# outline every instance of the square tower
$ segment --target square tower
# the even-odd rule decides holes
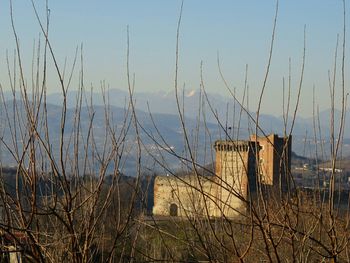
[[[216,198],[218,208],[215,215],[219,217],[224,214],[227,217],[232,217],[236,216],[240,213],[245,211],[246,201],[250,192],[255,191],[256,179],[256,153],[259,149],[259,144],[254,142],[246,141],[232,141],[220,140],[215,142],[214,147],[216,151],[216,163],[215,172],[217,177]]]
[[[288,184],[288,179],[290,175],[291,167],[291,150],[292,136],[280,137],[275,134],[271,134],[267,136],[261,136],[251,135],[250,138],[251,141],[259,143],[260,147],[259,156],[259,171],[261,183],[267,185],[276,187],[280,187],[280,189],[285,190]]]

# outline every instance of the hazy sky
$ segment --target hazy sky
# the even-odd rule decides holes
[[[49,4],[51,20],[50,25],[50,39],[60,66],[63,67],[65,59],[71,65],[76,47],[83,43],[84,49],[84,61],[85,83],[88,87],[91,83],[98,90],[101,81],[105,81],[111,88],[126,89],[126,29],[128,24],[130,32],[130,59],[131,71],[136,75],[136,91],[169,91],[173,90],[175,59],[176,28],[181,2],[177,0],[130,0],[126,1],[110,0],[50,0]],[[248,74],[250,105],[252,111],[256,106],[257,98],[261,90],[267,63],[276,2],[272,0],[185,0],[184,5],[180,41],[180,82],[187,90],[198,89],[200,81],[200,62],[203,61],[204,82],[207,90],[225,95],[227,92],[218,72],[217,61],[217,53],[220,57],[222,69],[229,84],[241,95],[243,91],[245,68],[248,63]],[[306,25],[306,55],[305,74],[300,112],[305,115],[310,115],[312,110],[312,90],[315,85],[317,102],[322,110],[329,107],[328,71],[333,68],[334,56],[337,34],[342,42],[342,0],[280,0],[274,51],[272,59],[271,74],[268,80],[262,108],[263,112],[280,115],[282,104],[282,77],[288,77],[288,59],[292,61],[292,97],[294,101],[299,80],[303,48],[304,25]],[[26,75],[31,82],[31,63],[34,41],[38,41],[40,29],[29,0],[13,0],[13,10],[15,25],[20,41]],[[6,63],[6,50],[12,54],[15,46],[9,15],[9,1],[3,0],[0,4],[0,32],[1,82],[3,86],[7,86]],[[51,70],[49,92],[58,91],[58,82]],[[45,1],[35,0],[40,14],[44,18],[45,10]],[[347,26],[349,29],[350,2],[347,1]]]

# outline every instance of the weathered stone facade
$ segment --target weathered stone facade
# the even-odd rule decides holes
[[[219,217],[224,215],[227,217],[234,217],[245,210],[245,200],[247,200],[249,192],[254,190],[255,181],[256,163],[256,152],[259,148],[259,145],[254,142],[244,141],[216,141],[214,147],[216,151],[216,162],[215,169],[217,185],[216,186],[216,196],[217,206],[215,212],[212,216]]]
[[[204,216],[208,214],[212,215],[214,211],[215,206],[210,200],[216,195],[215,192],[217,188],[214,181],[215,177],[211,176],[207,177],[197,176],[193,174],[179,177],[171,176],[159,176],[155,179],[154,186],[154,200],[153,215],[181,216],[191,217],[198,216]]]
[[[224,217],[233,218],[240,214],[245,212],[247,202],[249,195],[255,191],[257,180],[263,184],[272,185],[282,180],[285,176],[280,177],[278,173],[281,161],[285,159],[290,171],[290,151],[291,139],[280,138],[276,135],[270,135],[267,138],[252,136],[250,141],[228,141],[224,140],[216,141],[214,146],[216,153],[215,173],[211,176],[202,176],[199,174],[194,174],[183,176],[157,176],[154,183],[154,201],[153,214],[166,216],[199,217]],[[275,148],[272,143],[277,143]],[[259,167],[260,164],[264,164],[264,166]]]
[[[275,134],[271,134],[265,137],[261,137],[254,135],[250,135],[250,140],[258,142],[260,146],[259,157],[259,171],[261,183],[267,185],[277,187],[284,190],[288,187],[289,183],[288,176],[290,172],[291,168],[291,150],[292,136],[284,137],[280,137]]]

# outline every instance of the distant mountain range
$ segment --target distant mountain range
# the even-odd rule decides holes
[[[215,139],[226,138],[228,134],[234,138],[247,139],[250,133],[255,133],[255,123],[249,119],[248,113],[241,110],[237,103],[234,103],[232,98],[225,98],[216,94],[207,94],[207,98],[197,90],[179,95],[180,111],[184,113],[186,131],[190,139],[191,148],[195,150],[195,156],[199,162],[210,163],[214,160],[211,151]],[[133,97],[142,140],[144,149],[143,164],[148,166],[148,169],[159,169],[161,165],[150,156],[163,160],[168,168],[175,168],[183,165],[179,159],[166,152],[172,151],[179,155],[190,155],[184,144],[184,134],[180,120],[176,101],[174,93],[143,93],[134,93]],[[127,114],[129,99],[128,92],[112,88],[104,98],[101,93],[87,94],[83,96],[83,103],[81,111],[81,131],[84,138],[90,124],[91,112],[95,113],[92,126],[98,150],[102,150],[103,142],[105,138],[105,104],[107,104],[111,122],[118,132],[122,128],[126,115],[129,122],[131,114]],[[313,118],[307,118],[297,117],[294,124],[293,135],[293,151],[302,156],[314,157],[315,148],[317,144],[319,154],[322,146],[326,156],[329,154],[330,122],[331,118],[330,109],[319,113],[317,120],[317,139],[319,143],[315,144]],[[47,95],[47,105],[49,133],[53,147],[57,149],[59,141],[62,95],[57,93]],[[274,116],[262,113],[259,118],[261,129],[265,134],[276,133],[280,135],[284,135],[284,122],[282,116]],[[135,144],[135,129],[130,128],[125,142],[130,147],[128,156],[124,156],[124,167],[130,174],[134,173],[136,149],[131,145]],[[67,119],[66,130],[68,136],[73,129],[75,109],[78,92],[72,91],[67,94]],[[3,103],[1,113],[1,136],[10,144],[12,143]],[[346,120],[343,149],[343,155],[350,155],[349,116],[349,110],[346,114]],[[10,120],[14,119],[13,110],[13,96],[9,93],[5,93],[5,97]],[[10,156],[2,149],[2,161],[9,164],[14,163]],[[335,120],[340,120],[340,112],[335,109]],[[22,104],[17,101],[18,107],[24,115]],[[93,111],[89,106],[91,96],[93,100]],[[287,124],[287,131],[291,125],[291,117]],[[335,130],[339,129],[339,123],[335,121]],[[12,123],[19,131],[21,125]],[[251,117],[255,118],[255,114],[250,112]],[[320,138],[319,131],[322,133]]]
[[[181,112],[184,108],[185,117],[197,120],[199,115],[202,120],[204,111],[206,121],[210,123],[217,123],[216,114],[222,123],[228,123],[228,126],[237,126],[241,109],[238,104],[234,102],[233,98],[225,98],[219,94],[207,93],[207,97],[199,90],[192,90],[178,94]],[[169,93],[161,92],[135,92],[133,96],[135,103],[137,109],[146,112],[165,114],[178,115],[178,110],[176,102],[175,91]],[[259,121],[263,130],[267,133],[272,132],[282,134],[284,131],[284,124],[282,116],[275,116],[267,114],[261,114]],[[313,117],[304,118],[297,115],[292,135],[304,136],[308,133],[310,137],[314,132]],[[129,100],[129,92],[117,89],[110,89],[106,96],[108,103],[113,106],[120,107],[125,107]],[[331,109],[328,109],[320,112],[318,117],[320,122],[319,128],[316,119],[316,129],[322,131],[322,136],[326,138],[330,136]],[[249,125],[254,126],[253,122],[249,123],[247,114],[243,110],[241,118],[241,128],[246,130]],[[94,92],[92,95],[94,105],[104,105],[104,100],[102,94]],[[74,107],[76,103],[77,92],[73,91],[68,94],[68,100],[67,102],[69,107]],[[57,98],[62,98],[61,94],[56,93],[47,96],[48,103],[56,104],[62,102]],[[340,111],[335,108],[335,131],[339,130]],[[346,113],[345,131],[350,131],[350,112],[349,109]],[[290,130],[291,120],[290,115],[286,130]],[[257,114],[249,112],[255,119]],[[203,112],[199,114],[199,109]],[[215,113],[211,112],[211,108]],[[344,136],[350,138],[350,133],[349,136]]]

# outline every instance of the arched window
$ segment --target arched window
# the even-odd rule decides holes
[[[178,206],[175,204],[173,202],[170,206],[170,216],[178,216]]]

